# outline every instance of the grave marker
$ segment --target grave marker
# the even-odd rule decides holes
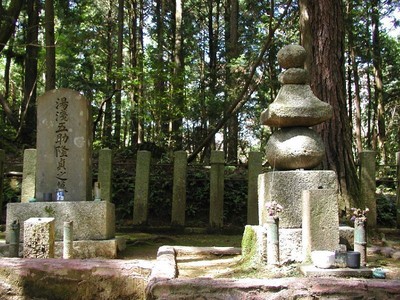
[[[37,201],[42,201],[44,193],[55,193],[57,189],[63,189],[65,194],[65,201],[85,201],[91,199],[91,189],[92,185],[91,172],[91,163],[92,127],[90,109],[90,103],[84,96],[77,92],[69,89],[55,89],[47,92],[38,99],[37,106],[37,152],[36,197]]]

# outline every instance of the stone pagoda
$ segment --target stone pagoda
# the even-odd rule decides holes
[[[337,194],[338,185],[335,172],[328,170],[318,170],[325,155],[325,149],[321,137],[310,127],[321,123],[332,118],[332,107],[315,96],[310,88],[308,71],[303,68],[306,57],[306,50],[301,45],[289,45],[280,50],[277,55],[279,65],[285,69],[279,76],[279,80],[282,86],[275,100],[261,115],[261,124],[276,128],[268,141],[266,148],[266,157],[273,170],[259,175],[258,186],[259,226],[252,227],[257,233],[260,248],[259,252],[265,259],[265,226],[268,215],[266,204],[274,200],[282,206],[283,210],[279,215],[279,231],[280,261],[303,261],[309,258],[311,251],[316,250],[336,250],[339,245],[339,224]]]

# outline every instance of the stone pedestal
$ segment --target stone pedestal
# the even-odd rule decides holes
[[[260,174],[258,180],[259,208],[259,225],[265,224],[267,215],[265,208],[265,203],[274,200],[278,203],[283,206],[283,211],[279,214],[280,222],[280,228],[302,228],[302,190],[329,189],[337,190],[337,181],[335,171],[322,171],[300,170],[294,171],[277,171]]]
[[[30,218],[42,218],[51,217],[55,219],[55,238],[58,242],[63,240],[63,228],[64,222],[72,221],[76,229],[74,232],[74,240],[102,240],[113,239],[115,236],[115,209],[114,204],[105,201],[95,202],[91,201],[69,202],[63,202],[46,202],[24,203],[8,203],[7,208],[6,241],[9,242],[9,226],[15,220],[19,220],[22,227],[21,230],[20,240],[23,241],[23,223]]]

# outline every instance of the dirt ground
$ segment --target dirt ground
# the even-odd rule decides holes
[[[204,277],[219,278],[265,278],[298,277],[302,276],[298,269],[299,265],[294,264],[277,267],[272,267],[248,264],[241,261],[241,256],[212,256],[206,257],[190,256],[178,257],[179,278],[186,278]],[[157,251],[159,247],[164,245],[175,246],[187,246],[208,247],[212,246],[223,247],[240,247],[241,243],[242,235],[191,234],[174,235],[164,234],[132,233],[123,235],[127,240],[127,249],[120,253],[120,259],[138,259],[155,260],[157,256]],[[400,254],[398,258],[393,254],[400,251],[400,237],[397,231],[393,231],[385,234],[378,233],[373,236],[369,237],[367,261],[369,268],[382,268],[386,273],[386,279],[400,279]]]

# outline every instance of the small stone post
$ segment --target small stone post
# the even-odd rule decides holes
[[[210,199],[209,226],[212,228],[221,228],[223,225],[223,212],[224,190],[224,151],[217,151],[213,150],[211,153],[211,159],[210,182]]]
[[[150,172],[151,152],[147,151],[137,151],[136,173],[135,184],[134,202],[133,221],[134,225],[143,225],[147,223],[148,219],[148,202],[149,186]]]
[[[186,151],[176,151],[174,154],[174,164],[173,187],[172,214],[171,219],[171,225],[174,226],[181,227],[185,226],[185,221],[186,199],[186,188],[187,166],[187,155]]]
[[[0,150],[0,213],[2,213],[2,210],[4,198],[4,177],[4,169],[5,155],[5,151],[1,149]]]
[[[262,152],[249,152],[248,169],[248,185],[247,208],[247,225],[258,225],[258,185],[257,187],[258,181],[258,176],[262,171]]]
[[[400,152],[397,152],[396,155],[396,160],[397,170],[396,175],[397,185],[396,200],[397,198],[396,204],[396,208],[397,228],[400,228]]]
[[[68,222],[64,222],[63,239],[63,258],[66,259],[72,259],[73,257],[73,222],[71,221],[66,221]]]
[[[10,225],[10,233],[9,252],[9,257],[19,257],[19,252],[20,232],[20,224],[18,220],[14,220]]]
[[[355,218],[354,223],[354,251],[359,252],[360,254],[360,266],[364,267],[366,266],[367,256],[366,250],[367,248],[367,238],[365,225],[365,221],[360,218]]]
[[[369,208],[367,226],[371,228],[375,228],[377,224],[377,213],[375,193],[376,191],[376,151],[362,151],[360,154],[360,179],[361,209]]]
[[[279,254],[279,217],[269,216],[267,219],[265,226],[266,226],[267,234],[267,264],[270,265],[279,265],[279,259],[280,261]]]
[[[104,201],[112,202],[112,150],[107,148],[105,149],[101,149],[99,152],[98,176],[98,181],[100,186],[101,192],[101,199]]]
[[[35,191],[36,173],[36,169],[37,153],[36,149],[27,149],[24,151],[23,170],[23,174],[21,192],[21,202],[29,202],[30,199],[35,198]],[[50,193],[54,191],[50,190],[45,193]]]

